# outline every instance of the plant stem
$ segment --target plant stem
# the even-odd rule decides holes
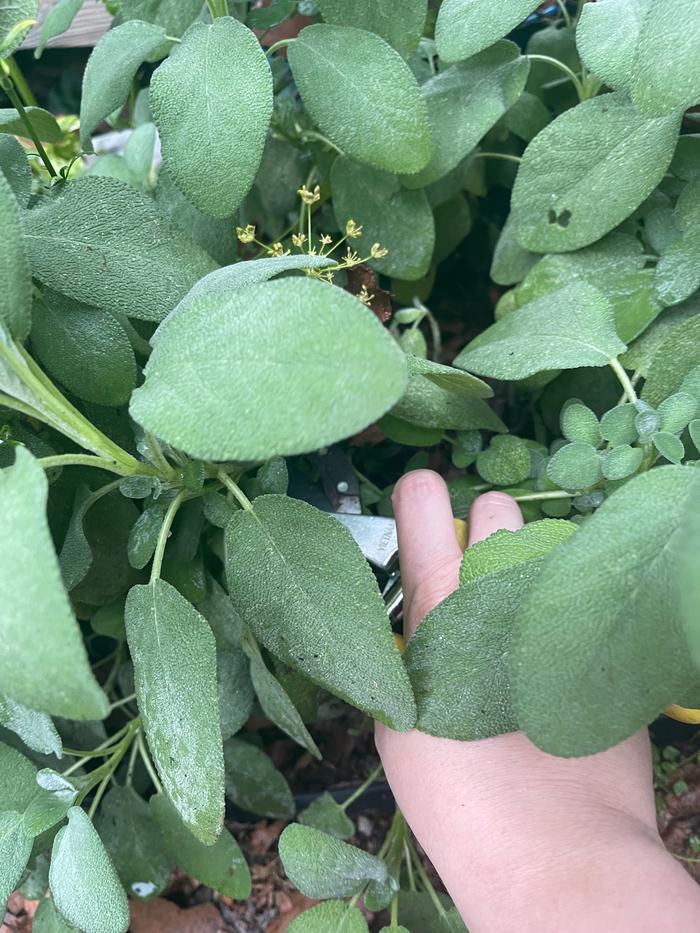
[[[634,404],[639,400],[633,385],[624,368],[617,358],[609,360],[609,364],[615,373],[624,391],[626,397],[630,403]]]
[[[586,100],[586,93],[582,82],[569,66],[555,58],[546,55],[534,54],[529,54],[525,56],[531,61],[539,61],[550,65],[556,68],[566,75],[573,83],[576,89],[580,101]]]
[[[131,786],[133,782],[133,777],[135,769],[136,761],[139,750],[139,744],[137,738],[132,744],[131,752],[127,770],[126,781],[127,786]]]
[[[155,465],[167,476],[174,477],[175,473],[173,468],[166,458],[160,445],[156,437],[149,432],[144,432],[144,439],[151,453]]]
[[[315,131],[308,130],[303,132],[301,135],[301,141],[312,140],[316,140],[331,148],[336,151],[339,155],[343,156],[345,155],[344,151],[324,135]]]
[[[44,163],[50,175],[55,178],[58,174],[52,164],[34,128],[22,102],[16,90],[12,79],[10,76],[10,67],[2,60],[0,60],[0,65],[2,69],[3,75],[0,79],[0,86],[7,95],[20,117],[27,130],[28,135],[32,140],[40,157]]]
[[[46,470],[59,467],[68,466],[82,466],[98,468],[114,473],[121,476],[128,476],[133,475],[133,471],[125,468],[111,460],[91,455],[71,454],[66,454],[40,458],[38,459],[38,463]]]
[[[295,41],[293,38],[288,38],[284,39],[281,39],[268,48],[265,55],[269,56],[273,54],[279,50],[288,46]]]
[[[391,905],[390,924],[390,928],[398,928],[398,896],[395,896],[392,901]]]
[[[340,806],[345,811],[360,797],[361,797],[382,772],[382,764],[380,763],[370,774],[366,779]]]
[[[421,860],[411,842],[408,842],[409,850],[413,858],[415,867],[422,884],[432,901],[439,915],[443,920],[447,920],[447,914],[441,902],[438,897],[432,884],[425,871]]]
[[[511,161],[519,164],[522,160],[522,158],[513,154],[493,152],[481,151],[473,154],[473,158],[487,158]]]
[[[233,495],[242,508],[246,509],[247,511],[254,512],[252,504],[239,487],[222,469],[217,475],[217,477],[221,482]]]
[[[7,60],[7,64],[9,68],[9,74],[23,102],[25,107],[34,107],[38,106],[37,101],[25,79],[14,57],[10,56]]]
[[[164,518],[163,524],[160,531],[154,554],[150,579],[151,584],[160,577],[165,549],[170,530],[176,514],[187,494],[186,489],[181,489],[169,506]]]
[[[136,694],[134,693],[117,701],[111,704],[110,711],[114,711],[114,710],[126,705],[136,699]]]
[[[416,892],[416,885],[412,867],[411,854],[408,839],[404,840],[404,854],[409,880],[409,887],[412,892]]]
[[[566,26],[569,27],[572,25],[571,17],[566,6],[565,0],[556,0],[557,4],[561,11]]]
[[[226,4],[226,0],[207,0],[207,5],[213,19],[229,15],[228,14],[228,10]]]
[[[565,491],[557,490],[558,491],[538,492],[540,493],[526,494],[513,497],[516,502],[541,501],[548,500],[553,500],[571,498],[573,494]]]
[[[68,776],[81,768],[89,760],[95,757],[100,757],[108,752],[112,753],[112,746],[116,746],[122,738],[133,726],[137,720],[133,720],[92,750],[88,751],[79,761],[75,763],[62,773],[64,777]]]
[[[158,793],[163,793],[163,788],[154,767],[144,740],[143,733],[139,732],[137,739],[140,754],[145,766]]]

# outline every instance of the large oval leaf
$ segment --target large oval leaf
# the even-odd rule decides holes
[[[391,172],[408,173],[420,171],[428,162],[431,154],[431,139],[426,107],[413,74],[399,54],[377,35],[358,28],[317,24],[306,28],[290,46],[288,56],[295,80],[308,111],[322,131],[351,157]]]
[[[274,765],[269,756],[256,746],[239,739],[232,738],[224,745],[224,752],[226,768],[226,796],[239,807],[251,813],[275,819],[288,819],[295,814],[295,805],[291,790],[285,777]]]
[[[5,58],[13,54],[16,49],[20,47],[31,27],[30,23],[18,32],[15,31],[17,26],[28,20],[36,20],[38,13],[38,0],[4,0],[0,5],[0,50],[0,58]]]
[[[344,901],[330,900],[316,905],[305,911],[294,920],[289,928],[289,933],[328,933],[333,930],[339,933],[368,933],[367,922],[360,909]]]
[[[396,729],[409,730],[415,721],[415,705],[408,681],[373,574],[348,531],[334,519],[303,502],[272,494],[255,499],[254,511],[240,511],[234,515],[226,529],[226,552],[227,574],[232,601],[260,641],[280,659],[298,669],[325,688]]]
[[[663,177],[675,150],[680,122],[679,113],[653,118],[640,113],[623,92],[594,98],[566,111],[538,134],[525,151],[513,191],[512,210],[521,245],[536,252],[564,252],[588,245],[614,228],[632,213],[654,189]],[[572,151],[571,139],[577,140]]]
[[[690,466],[659,467],[634,479],[613,494],[576,534],[557,548],[534,585],[517,622],[512,659],[512,680],[517,721],[535,743],[553,755],[583,755],[598,752],[623,740],[655,718],[669,703],[691,704],[698,694],[697,673],[690,661],[681,621],[675,574],[682,519],[689,507],[693,480],[698,474]]]
[[[19,208],[11,187],[0,169],[0,215],[3,219],[3,244],[0,253],[0,325],[15,339],[21,341],[27,337],[31,324],[31,302],[32,296],[31,273],[23,241]]]
[[[0,656],[0,682],[5,693],[26,706],[73,719],[102,719],[110,709],[107,699],[92,675],[80,632],[61,581],[60,572],[45,515],[48,487],[44,471],[25,448],[17,447],[15,465],[0,472],[0,504],[6,528],[15,530],[0,536],[0,640],[4,646]]]
[[[405,58],[413,54],[423,33],[428,7],[426,0],[402,0],[400,13],[397,9],[395,0],[318,0],[317,5],[325,21],[331,24],[343,26],[354,26],[361,22],[363,28],[378,34]]]
[[[508,314],[479,335],[456,357],[455,365],[469,371],[500,379],[520,379],[547,370],[605,365],[627,349],[617,335],[612,306],[595,287],[583,282],[558,289]]]
[[[468,58],[485,49],[499,39],[506,35],[540,5],[534,0],[502,0],[497,5],[487,0],[444,0],[440,8],[435,31],[435,37],[439,55],[445,62],[453,62]]]
[[[222,829],[224,806],[224,772],[221,730],[219,721],[215,639],[207,623],[174,587],[162,580],[155,580],[151,584],[133,587],[127,598],[125,614],[128,642],[133,661],[136,691],[149,746],[166,792],[190,830],[205,844],[213,844]]]
[[[0,814],[0,913],[4,915],[7,902],[22,876],[32,850],[33,839],[25,829],[22,816],[19,812],[7,811]]]
[[[31,169],[24,149],[14,137],[0,134],[0,169],[13,192],[18,204],[22,207],[26,207],[31,195],[32,181]]]
[[[195,23],[154,75],[150,87],[150,104],[162,142],[164,163],[173,179],[183,193],[197,208],[216,218],[229,217],[240,204],[253,183],[262,155],[272,110],[272,75],[265,55],[255,35],[244,25],[232,17],[219,17],[211,24]]]
[[[129,911],[127,898],[114,867],[91,821],[83,809],[75,807],[68,812],[69,824],[57,833],[52,852],[49,880],[54,902],[61,914],[71,923],[86,933],[126,933],[129,926]]]
[[[146,367],[146,382],[132,397],[130,412],[138,423],[172,445],[207,460],[260,460],[313,450],[358,432],[383,414],[402,395],[407,379],[403,354],[369,309],[335,286],[307,279],[285,279],[245,288],[225,298],[214,296],[197,300],[169,323]]]
[[[410,281],[423,277],[429,269],[435,245],[435,227],[433,214],[425,191],[408,191],[396,175],[356,163],[346,158],[337,158],[333,164],[332,175],[333,207],[338,224],[344,230],[348,220],[353,219],[363,230],[355,246],[360,255],[369,255],[373,244],[378,243],[389,251],[386,257],[372,260],[371,264],[383,274]]]

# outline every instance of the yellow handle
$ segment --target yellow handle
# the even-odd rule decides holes
[[[685,708],[675,704],[665,710],[666,715],[680,722],[690,724],[700,724],[700,709]]]
[[[467,549],[468,543],[468,523],[462,519],[454,518],[454,524],[458,542],[463,552]]]

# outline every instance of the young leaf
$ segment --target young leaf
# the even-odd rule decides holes
[[[9,57],[20,47],[31,27],[31,23],[17,32],[16,26],[28,20],[36,20],[38,13],[38,0],[5,0],[0,5],[0,60]]]
[[[537,746],[556,755],[583,755],[598,752],[630,736],[672,702],[689,705],[698,677],[689,660],[679,617],[679,595],[673,580],[680,524],[689,507],[689,498],[695,473],[691,467],[665,466],[633,478],[608,498],[598,511],[549,559],[529,595],[517,621],[511,668],[517,720]]]
[[[33,710],[0,693],[0,725],[18,735],[27,747],[42,754],[62,757],[62,741],[51,719],[46,713]]]
[[[514,43],[502,41],[469,59],[444,70],[430,78],[422,85],[421,92],[427,107],[433,140],[433,153],[429,165],[406,181],[412,187],[421,187],[442,178],[459,164],[516,101],[524,89],[530,66]]]
[[[640,447],[633,447],[625,443],[608,450],[603,456],[602,465],[602,472],[605,479],[613,481],[624,479],[635,473],[638,469],[644,457],[644,450]]]
[[[40,141],[55,144],[63,141],[64,135],[54,116],[47,111],[37,107],[29,107],[24,109]],[[18,115],[16,109],[11,108],[7,109],[0,109],[0,133],[26,136],[27,130],[25,123]]]
[[[61,914],[72,924],[86,933],[126,933],[129,926],[129,912],[127,898],[115,869],[91,821],[83,809],[74,806],[68,813],[69,822],[57,835],[53,846],[50,869],[49,880],[54,902]]]
[[[155,550],[167,507],[166,503],[158,501],[148,504],[132,527],[129,537],[128,546],[128,555],[131,566],[137,569],[143,569],[151,560]]]
[[[472,372],[501,379],[521,379],[539,372],[555,369],[605,365],[625,350],[625,346],[617,336],[612,309],[606,298],[594,287],[581,283],[558,289],[499,320],[467,345],[454,361],[454,365]]]
[[[102,801],[96,821],[96,828],[112,861],[121,882],[129,894],[140,900],[148,900],[162,893],[167,886],[171,873],[171,862],[164,852],[165,843],[159,827],[147,803],[130,787],[115,785]]]
[[[294,920],[289,928],[288,933],[328,933],[333,930],[339,933],[368,933],[369,929],[362,913],[357,907],[351,906],[344,901],[330,900],[316,905],[305,911]]]
[[[31,854],[33,841],[24,826],[22,815],[18,812],[10,811],[0,813],[0,913],[4,916],[5,909],[10,896],[15,889],[21,878]]]
[[[420,359],[407,353],[410,375],[408,388],[391,411],[391,416],[424,428],[436,428],[458,430],[483,429],[499,432],[507,429],[496,413],[479,397],[471,397],[460,389],[456,392],[446,388],[444,382],[438,385],[427,370],[423,374],[413,361]]]
[[[399,903],[399,918],[403,924],[408,924],[411,932],[418,931],[422,933],[467,933],[467,929],[449,898],[440,892],[436,892],[437,900],[442,904],[443,910],[442,914],[437,911],[433,898],[426,891],[401,890],[398,895]]]
[[[511,704],[508,657],[515,617],[529,588],[541,570],[542,558],[533,558],[512,563],[463,585],[430,613],[408,644],[404,658],[414,690],[418,707],[417,728],[430,734],[463,740],[473,740],[516,730],[519,726]]]
[[[47,291],[34,305],[31,339],[33,351],[48,372],[79,398],[99,404],[114,407],[125,404],[136,386],[137,372],[135,355],[123,326],[109,313],[83,305],[55,292]]]
[[[22,207],[26,207],[31,196],[32,178],[31,169],[24,150],[17,140],[11,136],[0,134],[0,171],[4,176],[13,192],[17,203]]]
[[[127,598],[126,611],[127,638],[134,665],[135,685],[148,743],[166,792],[190,830],[205,844],[213,844],[221,829],[224,809],[224,775],[221,732],[218,713],[215,642],[209,626],[199,613],[169,584],[162,580],[155,580],[150,585],[133,587]]]
[[[352,896],[362,889],[365,883],[369,882],[368,895],[374,897],[380,890],[390,895],[398,889],[398,883],[391,875],[385,862],[377,857],[310,827],[292,823],[283,832],[279,841],[279,851],[281,860],[288,878],[306,896],[319,899]]]
[[[657,186],[672,158],[678,135],[679,113],[654,117],[639,113],[625,95],[616,93],[590,99],[563,113],[539,134],[526,149],[513,190],[512,209],[520,243],[527,249],[542,252],[566,252],[593,243],[628,217]],[[571,152],[571,138],[577,139],[576,150]]]
[[[19,207],[12,190],[2,171],[0,171],[0,215],[3,219],[3,247],[0,253],[0,323],[14,340],[22,341],[28,336],[31,326],[32,294],[31,273],[23,241]]]
[[[493,389],[487,383],[473,375],[457,369],[451,366],[446,366],[433,361],[408,354],[407,358],[409,373],[411,377],[420,375],[441,388],[456,394],[472,398],[485,399],[493,397]]]
[[[249,631],[244,635],[242,646],[250,661],[250,675],[255,692],[265,715],[296,742],[320,760],[322,756],[296,708],[281,684],[266,666],[257,643]]]
[[[93,152],[91,136],[94,129],[110,114],[125,103],[137,71],[141,64],[166,44],[166,32],[162,27],[136,20],[128,22],[111,29],[103,35],[91,53],[84,71],[80,115],[80,138],[82,148],[87,152]]]
[[[439,11],[435,32],[438,54],[446,62],[454,62],[467,59],[485,49],[509,33],[540,5],[532,0],[509,0],[494,6],[487,0],[444,0]]]
[[[493,573],[497,573],[524,562],[537,559],[545,556],[562,542],[569,538],[576,529],[576,525],[567,521],[544,519],[527,524],[517,532],[498,531],[473,545],[464,553],[460,569],[460,584],[465,584]]]
[[[404,58],[408,58],[415,52],[424,29],[427,12],[427,0],[403,0],[399,15],[394,0],[318,0],[317,5],[325,22],[333,25],[346,26],[354,26],[361,22],[363,28],[380,36],[395,49]]]
[[[431,154],[431,136],[426,107],[413,74],[398,53],[378,36],[363,29],[319,24],[306,27],[289,47],[288,58],[299,91],[309,113],[321,130],[350,157],[390,172],[403,173],[419,172],[428,162]]]
[[[25,829],[34,837],[39,837],[63,821],[66,815],[75,802],[78,795],[78,790],[77,786],[58,772],[49,768],[39,771],[36,775],[36,783],[35,794],[24,813],[23,817]]]
[[[146,320],[161,320],[201,277],[217,267],[213,260],[176,228],[169,225],[150,199],[127,184],[110,178],[86,177],[74,182],[66,182],[62,196],[26,213],[23,218],[26,243],[33,275],[51,288],[87,304]]]
[[[511,215],[509,214],[495,247],[490,270],[490,276],[495,283],[505,286],[516,284],[522,280],[540,257],[536,254],[526,250],[517,242],[517,231]]]
[[[318,797],[304,810],[298,814],[298,820],[303,825],[312,827],[340,840],[346,840],[354,836],[355,828],[353,822],[347,815],[346,811],[341,807],[329,793],[325,792]]]
[[[654,446],[660,455],[665,459],[673,463],[680,464],[685,455],[685,449],[683,443],[679,437],[675,434],[663,431],[658,431],[652,435],[651,439]]]
[[[25,448],[17,447],[14,465],[0,472],[0,502],[7,527],[21,529],[20,536],[2,535],[0,541],[0,639],[5,647],[0,657],[0,680],[4,692],[18,702],[42,711],[75,719],[100,719],[108,714],[108,701],[92,675],[80,632],[61,582],[59,568],[45,516],[48,486],[44,471]]]
[[[263,496],[255,500],[254,511],[241,510],[233,516],[226,530],[227,577],[232,601],[256,636],[269,651],[333,693],[400,731],[412,728],[415,712],[411,691],[373,574],[349,532],[338,522],[304,502],[280,496]]]
[[[49,40],[67,31],[70,27],[75,17],[83,6],[84,0],[57,0],[46,16],[41,26],[38,45],[35,51],[35,58],[40,58]]]
[[[224,750],[226,769],[226,795],[239,807],[252,813],[275,819],[288,819],[294,815],[295,809],[294,801],[291,791],[284,775],[276,769],[269,757],[257,747],[241,740],[233,738],[225,743]]]
[[[358,432],[379,417],[400,397],[406,385],[406,366],[403,354],[369,309],[335,286],[308,279],[284,279],[242,289],[226,298],[216,296],[198,299],[182,314],[169,322],[146,366],[146,383],[132,395],[131,415],[139,424],[174,446],[205,460],[259,460],[316,449]],[[221,343],[229,344],[232,352],[220,354]]]
[[[700,315],[690,317],[680,322],[668,332],[654,353],[647,369],[646,378],[642,392],[643,400],[653,406],[659,405],[671,395],[680,390],[684,378],[692,369],[700,364]]]
[[[635,425],[637,414],[637,410],[634,405],[629,403],[614,408],[604,414],[600,422],[600,432],[602,439],[614,446],[621,445],[630,445],[637,441],[638,435]]]
[[[211,24],[195,23],[154,75],[150,87],[150,105],[161,137],[164,162],[172,178],[185,196],[195,207],[216,218],[229,217],[240,204],[253,183],[262,155],[272,110],[272,75],[265,55],[255,35],[238,20],[228,16],[216,18]]]
[[[403,187],[398,176],[340,157],[334,161],[331,176],[334,212],[340,228],[344,231],[348,220],[353,219],[362,229],[362,233],[352,246],[361,255],[370,255],[373,245],[377,243],[389,251],[387,257],[374,259],[370,262],[380,273],[408,281],[419,279],[426,274],[430,265],[435,243],[435,229],[432,211],[424,191],[410,191]]]
[[[206,846],[193,835],[185,825],[172,805],[163,794],[152,796],[149,802],[151,813],[162,831],[165,847],[171,859],[183,870],[222,895],[239,900],[246,900],[251,894],[251,877],[247,863],[235,839],[225,827],[213,846]]]
[[[561,420],[562,433],[566,440],[586,443],[595,446],[599,445],[601,440],[600,428],[597,416],[588,406],[577,400],[573,400],[562,409]]]
[[[546,473],[548,478],[560,488],[575,491],[592,487],[602,479],[602,456],[593,445],[581,442],[573,442],[562,447],[552,456],[547,465]]]

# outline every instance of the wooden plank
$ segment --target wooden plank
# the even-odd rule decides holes
[[[109,28],[112,21],[112,17],[103,4],[97,0],[85,0],[83,7],[77,15],[68,31],[48,42],[47,48],[60,47],[92,47]],[[36,48],[39,41],[40,26],[54,3],[54,0],[41,0],[37,26],[32,29],[23,43],[22,48]]]

